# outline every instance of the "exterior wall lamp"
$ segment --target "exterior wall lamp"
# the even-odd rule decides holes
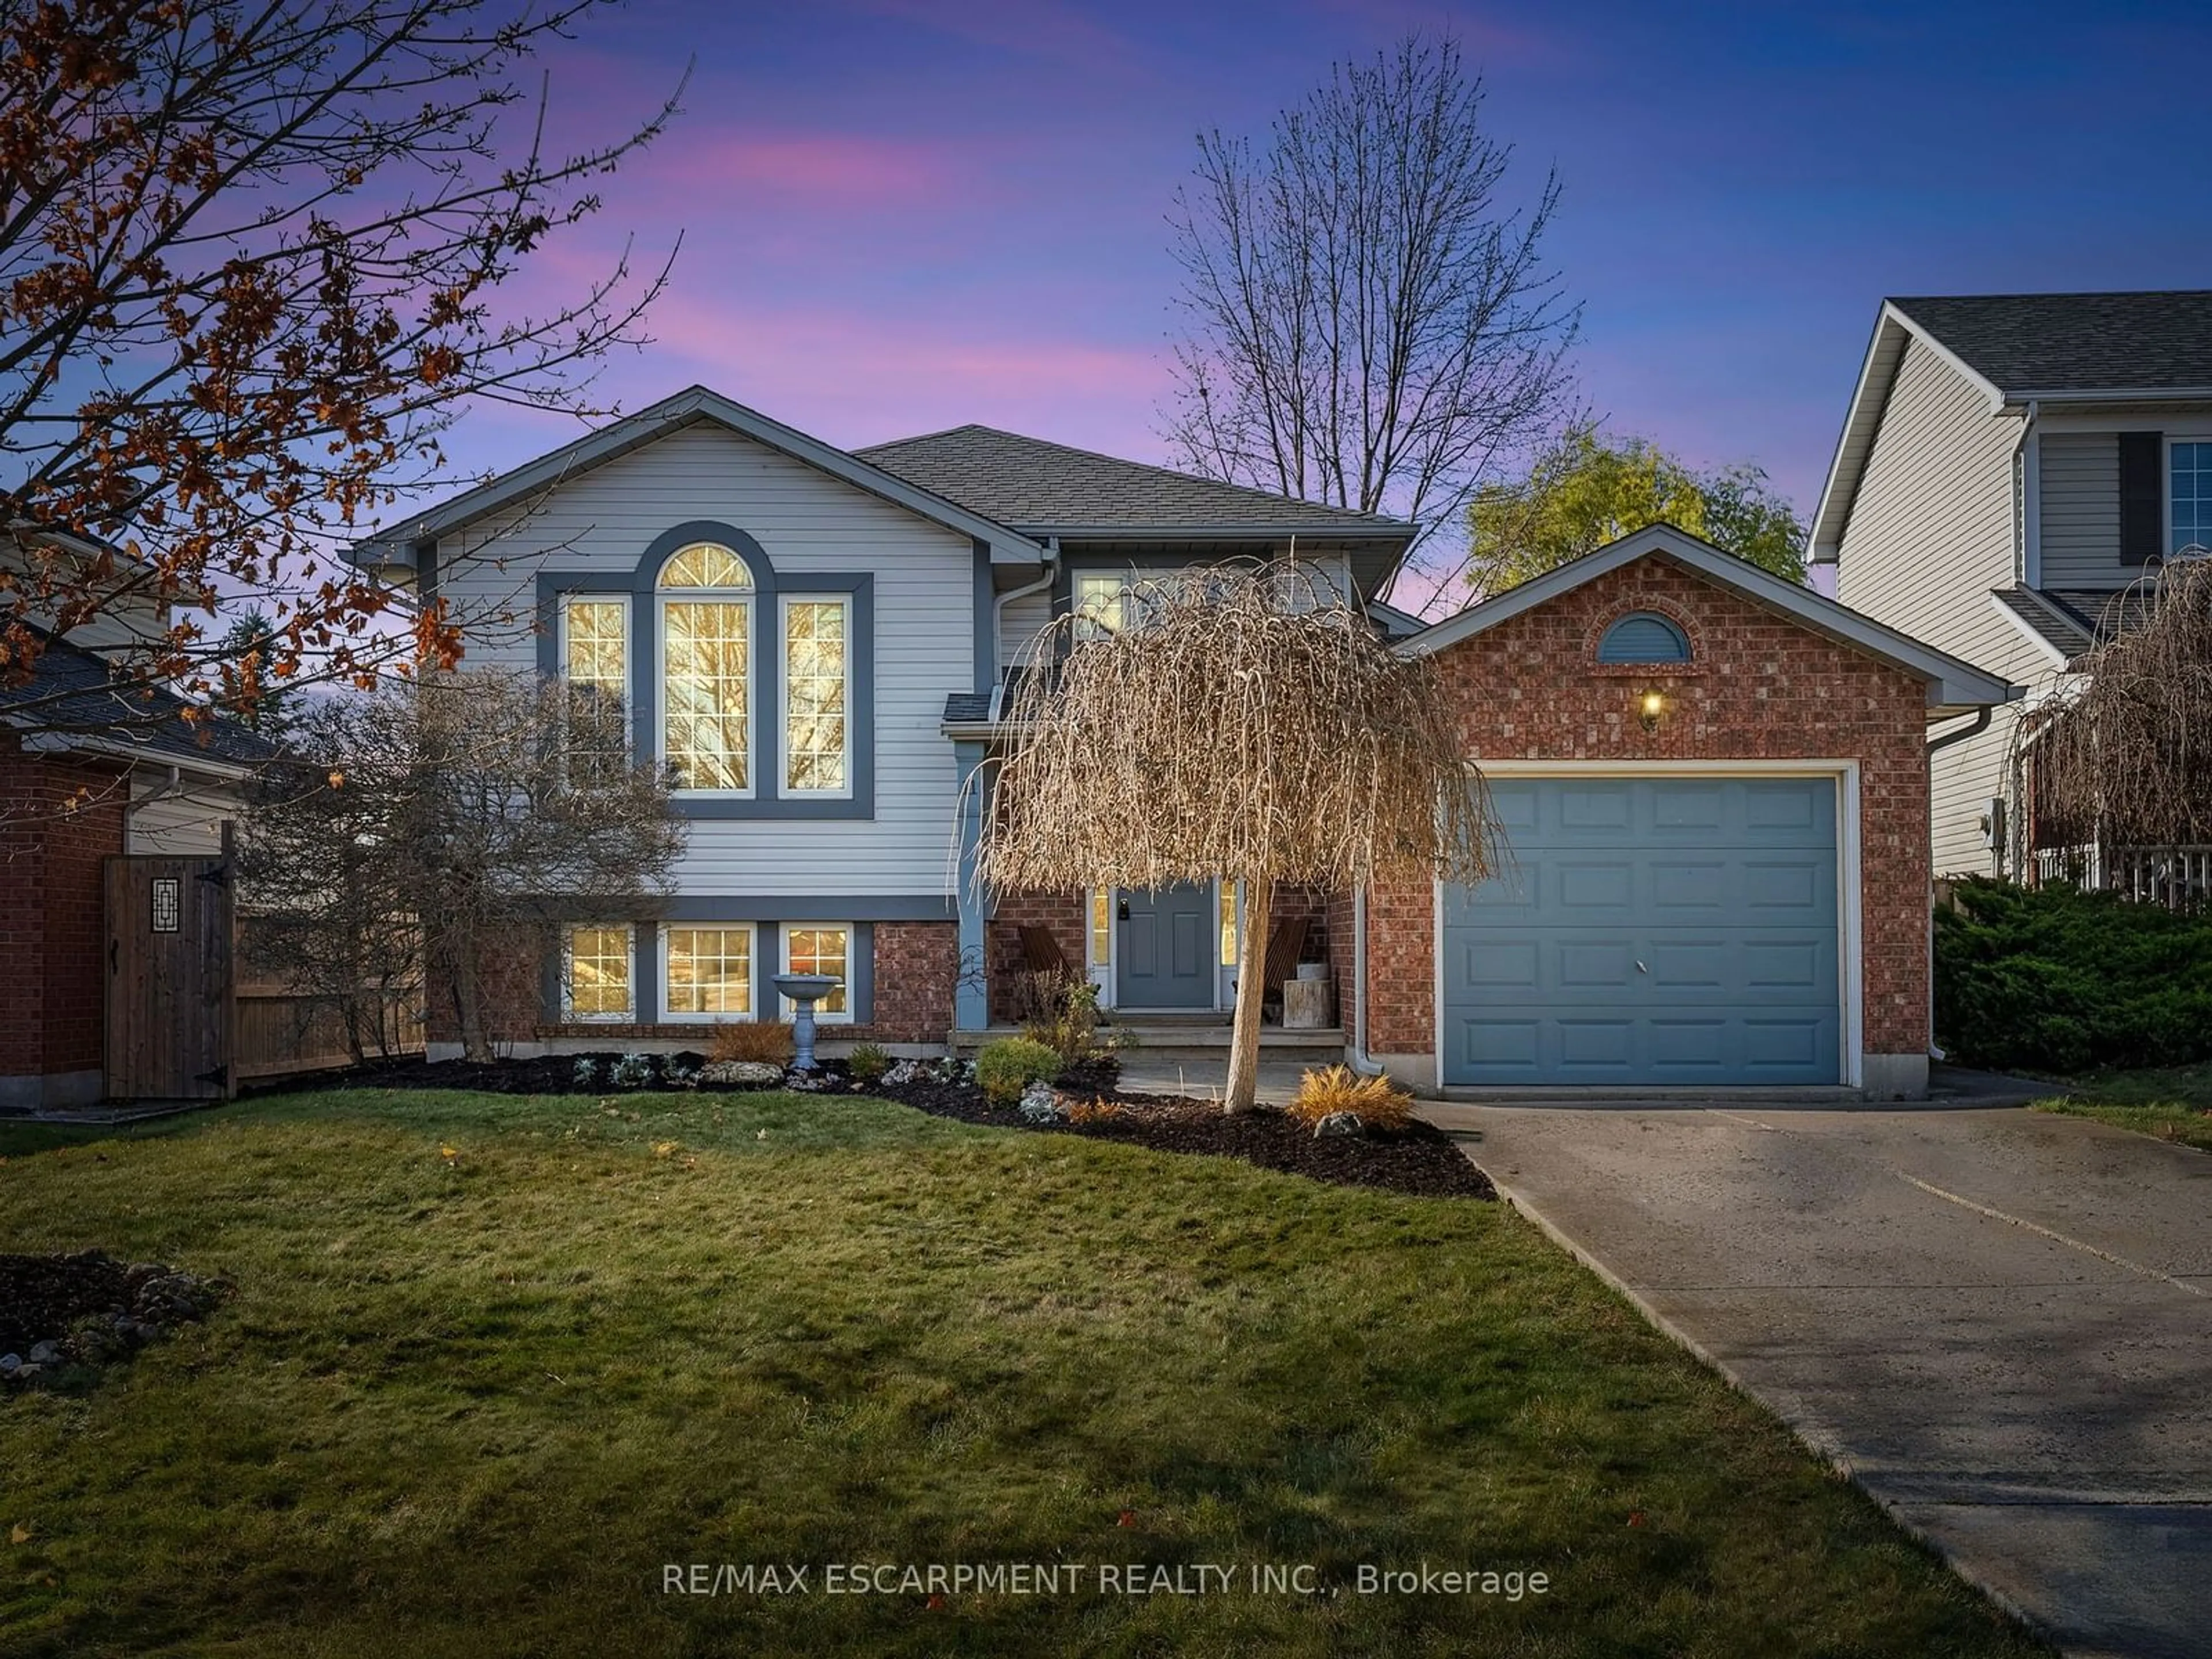
[[[1668,708],[1667,700],[1659,690],[1650,690],[1644,692],[1638,699],[1638,710],[1640,723],[1646,732],[1656,732]]]

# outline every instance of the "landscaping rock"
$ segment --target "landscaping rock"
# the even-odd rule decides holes
[[[1022,1095],[1018,1106],[1019,1112],[1024,1120],[1031,1123],[1048,1123],[1065,1121],[1068,1115],[1066,1103],[1053,1085],[1040,1079],[1030,1083]]]
[[[17,1374],[24,1362],[20,1355],[12,1352],[0,1356],[0,1376],[11,1377]]]
[[[1347,1111],[1338,1111],[1328,1114],[1316,1121],[1314,1130],[1316,1139],[1339,1136],[1357,1136],[1363,1133],[1364,1127],[1362,1121],[1356,1114]]]
[[[32,1346],[27,1357],[28,1362],[33,1364],[46,1365],[57,1363],[60,1357],[59,1345],[54,1340],[42,1340]]]
[[[782,1067],[769,1062],[742,1060],[710,1061],[699,1070],[698,1083],[704,1086],[772,1086],[783,1082]]]

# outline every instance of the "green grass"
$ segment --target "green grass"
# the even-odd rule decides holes
[[[2026,1655],[2038,1649],[1790,1437],[1502,1206],[1405,1199],[1068,1137],[973,1129],[878,1102],[778,1096],[542,1098],[362,1091],[272,1099],[102,1139],[89,1132],[0,1131],[0,1251],[101,1248],[229,1276],[238,1293],[220,1312],[82,1391],[0,1397],[0,1651],[16,1656],[1030,1654],[1674,1656]],[[1360,1563],[1542,1571],[1554,1588],[1516,1604],[1462,1595],[957,1596],[934,1611],[914,1595],[825,1597],[820,1563],[1310,1563],[1348,1588]],[[660,1592],[664,1563],[814,1563],[814,1594],[684,1598]]]
[[[2082,1116],[2203,1150],[2212,1151],[2212,1064],[2191,1066],[2112,1072],[2068,1079],[2068,1094],[2033,1103],[2036,1109]]]

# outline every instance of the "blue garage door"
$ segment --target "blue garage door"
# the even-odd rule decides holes
[[[1832,778],[1497,779],[1492,789],[1511,856],[1501,875],[1475,888],[1447,886],[1443,904],[1443,1081],[1452,1085],[1829,1085],[1841,1081],[1836,783]]]

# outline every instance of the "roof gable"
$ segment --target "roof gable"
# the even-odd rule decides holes
[[[1909,343],[1917,339],[1986,398],[1991,414],[2038,402],[2114,403],[2212,398],[2212,289],[2139,292],[1892,297],[1882,302],[1816,511],[1811,540],[1814,562],[1832,562],[1838,549],[1899,364]]]
[[[1006,525],[697,385],[694,386],[351,545],[346,557],[356,566],[412,568],[414,544],[435,538],[561,484],[698,421],[711,422],[975,540],[988,548],[994,562],[1035,562],[1042,550]]]
[[[2008,683],[1668,525],[1649,526],[1438,622],[1395,647],[1412,654],[1432,654],[1513,618],[1641,558],[1665,557],[1711,582],[1816,632],[1926,681],[1930,714],[1964,712],[2010,701],[2021,693]]]

